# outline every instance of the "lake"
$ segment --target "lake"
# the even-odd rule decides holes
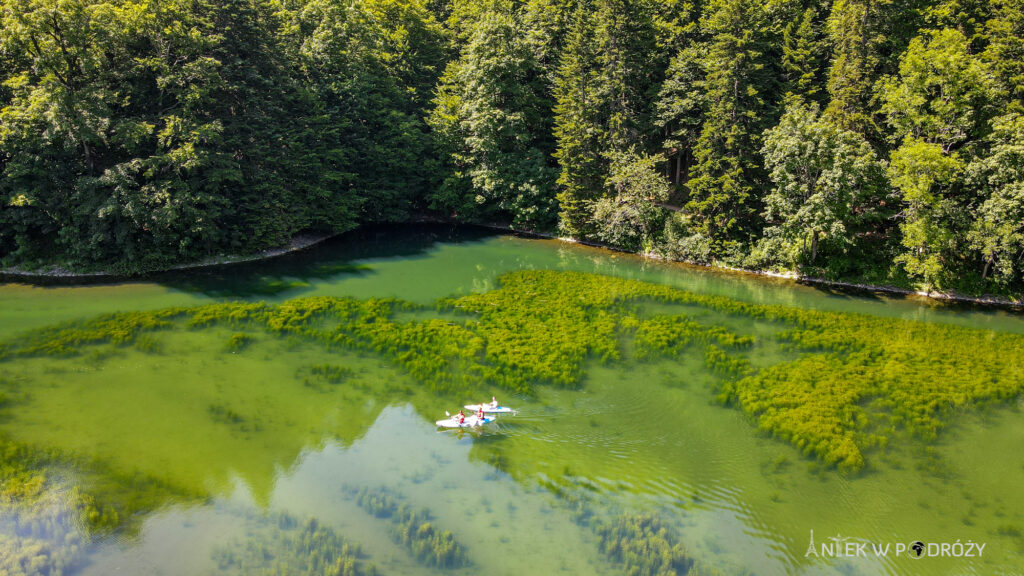
[[[368,228],[270,261],[170,273],[119,283],[0,284],[0,443],[4,456],[0,502],[0,573],[19,574],[571,574],[1024,574],[1024,402],[1022,396],[1024,317],[1012,311],[942,304],[918,298],[847,293],[775,279],[656,261],[568,243],[436,225]],[[519,410],[477,430],[441,430],[433,421],[491,397]]]

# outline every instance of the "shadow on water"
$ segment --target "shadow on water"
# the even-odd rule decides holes
[[[907,299],[907,295],[895,292],[888,292],[862,287],[835,285],[831,285],[813,281],[797,280],[796,283],[802,286],[813,289],[818,293],[832,297],[838,298],[866,300],[880,302],[888,300],[903,300]]]
[[[308,248],[260,260],[154,273],[136,277],[105,276],[67,277],[36,277],[29,280],[20,276],[0,275],[0,283],[28,283],[38,286],[108,285],[129,282],[151,282],[179,290],[219,298],[265,298],[287,293],[297,295],[310,288],[313,282],[347,275],[356,276],[371,274],[371,268],[355,262],[371,259],[402,258],[411,259],[424,256],[439,244],[467,243],[480,241],[506,233],[473,226],[417,223],[370,225],[326,240]]]
[[[881,303],[891,303],[900,302],[912,304],[929,309],[957,312],[989,312],[998,311],[1019,312],[1024,311],[1024,305],[995,301],[977,300],[979,301],[946,299],[899,291],[879,289],[870,287],[844,284],[828,284],[821,282],[798,280],[794,282],[803,287],[812,289],[816,292],[831,297],[849,300],[871,301]]]
[[[373,273],[371,267],[356,263],[364,260],[394,258],[411,259],[424,256],[439,243],[463,243],[479,241],[495,236],[497,232],[481,228],[435,224],[371,225],[336,237],[303,250],[260,261],[161,273],[150,276],[148,280],[180,290],[221,298],[256,298],[271,297],[287,292],[291,297],[309,289],[315,281],[344,276],[361,276]]]

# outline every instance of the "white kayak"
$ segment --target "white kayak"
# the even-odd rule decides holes
[[[483,410],[485,414],[515,414],[516,410],[508,407],[502,406],[493,407],[489,404],[483,404]],[[481,405],[467,405],[463,408],[475,412],[479,410]]]
[[[469,428],[483,425],[494,421],[493,417],[489,418],[487,417],[480,419],[474,415],[466,417],[464,422],[460,424],[456,418],[452,417],[444,420],[440,420],[436,422],[436,426],[447,428]]]

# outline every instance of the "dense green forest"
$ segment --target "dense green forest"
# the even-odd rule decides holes
[[[788,270],[836,278],[982,293],[1022,294],[1024,278],[1024,0],[448,0],[0,0],[0,258],[8,267],[57,263],[77,269],[149,270],[223,253],[246,252],[281,244],[301,231],[341,232],[369,222],[399,222],[424,215],[467,222],[496,222],[699,262]]]

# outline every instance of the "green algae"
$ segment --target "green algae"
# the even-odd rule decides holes
[[[641,514],[622,514],[607,522],[599,523],[595,529],[600,539],[600,550],[629,576],[666,576],[691,574],[694,562],[659,517],[650,513]]]
[[[250,576],[302,575],[311,576],[376,576],[380,573],[372,563],[368,561],[360,545],[341,536],[336,531],[313,518],[301,522],[293,516],[285,513],[279,513],[262,521],[260,527],[251,531],[244,540],[237,540],[214,550],[212,555],[219,574]]]
[[[253,336],[245,333],[234,333],[228,338],[224,348],[227,352],[236,353],[248,347],[254,340]],[[140,337],[136,339],[141,339],[144,337]]]
[[[175,490],[156,479],[136,474],[127,475],[116,472],[96,461],[71,457],[53,449],[41,450],[0,435],[0,515],[4,525],[14,536],[0,532],[0,573],[15,576],[56,576],[73,571],[85,561],[85,550],[89,544],[116,531],[125,532],[137,529],[141,515],[156,509],[171,500],[185,500],[196,497]]]
[[[754,417],[759,428],[830,464],[857,470],[866,464],[865,451],[887,443],[902,430],[919,438],[934,439],[952,415],[973,405],[1006,402],[1020,395],[1024,381],[1024,340],[1022,336],[949,325],[749,303],[632,280],[579,272],[519,271],[500,276],[497,289],[438,301],[433,308],[446,318],[423,317],[429,308],[393,299],[301,298],[273,305],[262,302],[228,302],[196,307],[107,315],[91,320],[38,330],[3,345],[7,357],[73,355],[92,345],[124,346],[141,340],[147,333],[179,327],[198,329],[220,325],[292,336],[328,347],[386,356],[429,390],[466,393],[494,387],[529,394],[539,385],[577,387],[584,381],[584,361],[614,362],[623,360],[622,338],[631,338],[635,358],[677,357],[693,346],[700,346],[706,366],[721,374],[720,398]],[[796,359],[755,369],[745,354],[758,344],[755,339],[687,314],[657,314],[643,318],[643,303],[703,309],[738,320],[771,322],[780,328],[772,338],[796,354]],[[228,341],[229,350],[250,344],[252,336],[237,331]],[[311,373],[310,381],[331,384],[332,375]],[[416,310],[416,319],[398,320]]]
[[[319,364],[312,366],[303,368],[298,371],[297,376],[303,383],[307,387],[321,391],[327,391],[344,383],[348,383],[355,376],[355,371],[348,367],[329,364]],[[361,386],[353,383],[350,385],[354,388],[365,389]]]
[[[567,510],[576,523],[592,531],[597,538],[599,551],[614,566],[628,576],[699,576],[719,573],[701,565],[688,553],[671,526],[666,523],[660,513],[652,511],[637,512],[631,511],[616,513],[610,516],[595,512],[594,499],[595,488],[584,479],[570,475],[565,475],[557,480],[543,479],[540,483],[547,491],[557,498],[560,506]]]
[[[395,542],[407,548],[412,555],[425,566],[441,568],[456,568],[470,564],[462,546],[456,542],[450,531],[437,529],[431,521],[431,513],[425,509],[416,509],[401,501],[400,497],[386,489],[372,490],[365,488],[354,494],[356,503],[368,513],[375,517],[389,521],[392,526],[391,532]]]
[[[296,348],[290,339],[256,338],[244,354],[224,354],[221,347],[232,331],[223,326],[189,331],[182,316],[175,328],[159,333],[166,350],[158,355],[145,354],[131,346],[113,348],[120,354],[97,365],[87,360],[92,350],[109,349],[110,343],[83,348],[77,358],[23,358],[10,368],[17,387],[3,386],[11,399],[11,411],[3,420],[10,435],[35,446],[53,446],[65,452],[103,459],[100,463],[118,474],[159,477],[180,492],[205,496],[223,494],[241,481],[257,501],[265,502],[274,486],[276,475],[291,466],[302,451],[329,438],[343,446],[362,435],[384,406],[367,401],[381,392],[372,380],[363,377],[352,383],[365,384],[365,390],[332,384],[323,390],[308,389],[296,375],[299,368],[317,365],[326,359],[322,350],[304,344]],[[405,383],[403,374],[381,367],[379,359],[351,357],[346,353],[331,353],[331,361],[388,377],[389,382]],[[122,516],[122,522],[134,522],[134,518]]]
[[[131,345],[141,333],[173,327],[172,319],[181,315],[184,309],[173,308],[151,312],[138,312],[106,314],[88,321],[73,321],[50,327],[34,330],[24,334],[4,347],[7,356],[66,356],[78,354],[84,346],[107,343],[117,345]]]
[[[680,355],[695,341],[706,343],[713,341],[719,345],[730,348],[748,348],[754,344],[754,337],[738,335],[721,327],[703,325],[685,316],[679,315],[673,316],[659,315],[639,323],[635,333],[636,357],[642,360],[662,356],[672,357]]]

